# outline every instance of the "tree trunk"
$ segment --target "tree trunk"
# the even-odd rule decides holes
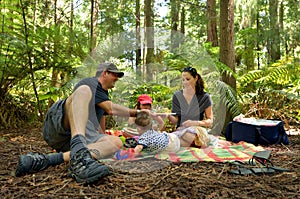
[[[151,69],[151,64],[154,63],[154,32],[153,25],[154,17],[153,8],[154,0],[145,0],[145,6],[144,10],[145,14],[145,37],[146,41],[145,45],[146,49],[146,59],[145,63],[146,71],[146,78],[147,82],[152,81],[153,79],[153,72]]]
[[[26,8],[24,5],[22,0],[20,0],[20,2],[22,10],[22,14],[24,26],[25,41],[26,45],[26,52],[28,59],[28,63],[30,68],[30,72],[32,84],[35,95],[37,101],[38,109],[40,116],[39,118],[43,118],[43,112],[41,108],[40,102],[36,85],[35,81],[35,77],[33,68],[32,57],[32,52],[30,47],[29,46],[29,40],[28,42],[29,35],[29,31],[27,25],[26,14],[25,10]]]
[[[70,17],[69,24],[69,28],[71,35],[69,39],[70,43],[68,46],[68,56],[71,56],[73,49],[73,42],[74,44],[73,37],[73,32],[74,16],[74,5],[73,0],[71,0],[71,8]]]
[[[175,49],[179,47],[178,27],[179,21],[179,8],[180,10],[179,1],[177,0],[170,0],[171,10],[171,43],[171,52]]]
[[[287,55],[289,55],[288,42],[287,34],[284,31],[284,12],[285,8],[283,2],[281,2],[280,5],[279,19],[280,29],[280,34],[283,34],[283,36],[280,36],[283,38],[283,42],[282,42],[284,46],[285,51],[285,55],[289,56]]]
[[[269,43],[271,62],[275,62],[275,61],[280,59],[280,37],[278,13],[278,0],[270,0],[269,3],[269,12],[270,28],[269,39],[270,43]]]
[[[257,53],[256,52],[257,60],[257,68],[260,69],[260,53],[259,53],[261,49],[260,46],[260,23],[259,16],[259,12],[257,12],[256,17],[257,15],[256,20],[256,38],[257,36],[256,41],[257,41],[256,44],[256,51]]]
[[[71,6],[70,18],[69,25],[70,29],[73,33],[73,29],[74,17],[74,4],[73,0],[71,0],[70,4],[71,2]]]
[[[235,72],[235,60],[234,39],[234,0],[223,0],[221,1],[220,2],[220,52],[220,61],[229,67]],[[222,76],[222,80],[233,88],[236,89],[236,81],[234,77],[233,76],[229,76],[223,72]]]
[[[212,46],[218,46],[217,26],[217,22],[216,5],[216,0],[207,0],[207,5],[206,3],[207,9],[207,41],[212,43]]]
[[[185,13],[185,9],[182,5],[181,12],[181,17],[180,24],[181,22],[181,27],[180,31],[182,34],[183,36],[185,33],[185,15],[186,17]]]
[[[235,72],[235,60],[234,39],[234,0],[221,0],[220,3],[220,61],[229,67]],[[233,88],[236,89],[236,80],[233,76],[229,76],[227,73],[223,73],[222,76],[222,80],[227,84]],[[228,108],[226,115],[226,117],[223,129],[225,128],[227,123],[232,120],[232,115]],[[221,99],[221,103],[225,104],[225,99]]]
[[[98,36],[97,27],[98,15],[99,9],[99,5],[98,0],[91,0],[91,8],[90,19],[91,17],[90,24],[90,52],[96,47],[97,43],[97,34]]]
[[[136,73],[137,77],[141,77],[142,73],[141,72],[141,63],[142,65],[141,58],[141,34],[140,30],[141,26],[140,19],[140,0],[136,0],[136,11],[135,9],[136,17]]]
[[[59,87],[59,83],[58,85],[59,79],[59,74],[60,72],[56,64],[55,63],[52,67],[52,71],[51,84],[52,87]],[[57,9],[58,11],[57,4],[57,0],[55,0],[54,3],[54,23],[56,27],[60,27],[58,25],[58,18]],[[58,43],[54,42],[53,47],[53,55],[57,55],[57,44]],[[48,102],[48,107],[49,107],[55,102],[54,100],[50,98]],[[56,59],[56,56],[54,56],[54,59]]]

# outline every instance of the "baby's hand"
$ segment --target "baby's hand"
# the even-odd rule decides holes
[[[137,145],[134,149],[135,154],[136,153],[140,153],[142,151],[143,147],[143,145]]]

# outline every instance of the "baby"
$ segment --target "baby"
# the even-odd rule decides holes
[[[152,128],[152,123],[153,121],[151,117],[148,112],[142,111],[136,116],[135,123],[137,126],[138,131],[140,134],[138,141],[138,145],[137,145],[134,150],[137,154],[143,150],[144,150],[148,152],[156,153],[164,151],[167,152],[177,152],[180,148],[180,142],[179,137],[172,133],[168,133],[164,131],[160,132],[156,131]]]

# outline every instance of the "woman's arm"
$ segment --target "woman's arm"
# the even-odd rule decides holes
[[[212,106],[209,106],[209,107],[205,109],[205,119],[201,121],[199,121],[199,125],[202,126],[204,126],[210,128],[213,122],[213,115]]]
[[[170,123],[176,125],[178,121],[178,116],[174,116],[170,114],[167,116],[167,117]]]

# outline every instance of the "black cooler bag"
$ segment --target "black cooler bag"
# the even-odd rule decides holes
[[[231,141],[237,143],[241,141],[243,141],[257,145],[264,145],[279,144],[281,143],[286,145],[289,144],[289,141],[286,133],[284,129],[284,124],[282,121],[276,120],[261,120],[257,119],[255,124],[244,123],[236,121],[229,122],[229,123],[226,128],[225,134],[226,140]],[[271,125],[263,125],[268,121],[273,124]],[[262,121],[261,123],[260,125],[260,121]]]

